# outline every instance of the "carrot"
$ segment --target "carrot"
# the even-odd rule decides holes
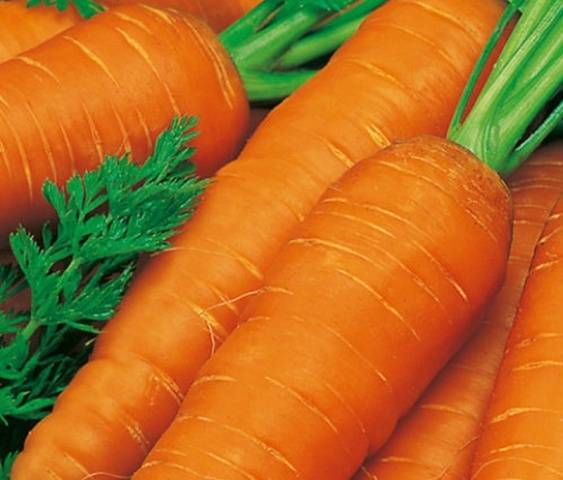
[[[329,189],[269,269],[262,293],[249,305],[242,318],[244,323],[206,364],[187,396],[177,417],[134,476],[133,480],[211,478],[308,479],[349,479],[368,453],[376,451],[391,433],[398,418],[405,414],[423,389],[466,336],[475,317],[481,314],[502,279],[510,237],[510,202],[508,192],[495,172],[486,169],[467,151],[437,138],[426,137],[395,145],[360,163]]]
[[[79,17],[73,9],[61,13],[54,9],[43,6],[31,9],[25,7],[25,3],[18,1],[1,1],[0,6],[0,63],[1,63],[24,51],[34,47],[67,29],[79,21]]]
[[[358,32],[331,60],[326,68],[266,117],[238,160],[221,169],[190,224],[189,233],[177,236],[172,249],[152,260],[134,282],[116,317],[112,319],[98,340],[91,362],[80,372],[56,404],[54,413],[35,428],[15,465],[13,480],[42,477],[50,469],[63,479],[80,478],[87,472],[110,472],[115,475],[130,475],[141,463],[147,451],[172,421],[181,401],[203,363],[237,325],[243,305],[263,285],[263,271],[332,181],[357,161],[378,151],[392,140],[421,133],[444,134],[458,98],[472,66],[502,10],[502,1],[482,1],[478,8],[463,0],[392,0],[371,15]]]
[[[44,6],[27,8],[24,1],[12,0],[0,2],[0,33],[0,63],[40,44],[79,22],[80,18],[72,8],[63,12]],[[216,31],[220,31],[239,18],[257,4],[258,0],[207,0],[201,1],[183,0],[112,0],[107,0],[102,2],[105,6],[112,7],[127,4],[142,3],[161,8],[169,7],[176,8],[185,13],[194,14],[205,20]]]
[[[549,220],[543,232],[534,257],[516,320],[508,341],[506,351],[488,409],[474,459],[471,478],[477,480],[508,478],[529,479],[555,479],[561,477],[563,470],[561,450],[563,430],[562,386],[561,382],[563,323],[561,315],[563,311],[563,195],[549,213]],[[561,145],[549,163],[554,167],[563,165]],[[554,186],[558,182],[552,178]]]
[[[502,281],[510,243],[511,207],[508,188],[489,164],[499,162],[494,168],[504,172],[523,160],[521,150],[535,147],[558,121],[558,106],[550,121],[527,138],[522,136],[536,115],[559,90],[558,77],[552,77],[558,56],[558,23],[563,7],[548,0],[538,0],[527,4],[477,102],[461,125],[456,124],[470,95],[465,91],[447,140],[426,136],[390,146],[352,168],[328,190],[270,266],[262,290],[242,314],[243,323],[202,369],[186,396],[176,419],[154,447],[131,480],[252,479],[347,480],[368,456],[385,443],[400,417],[405,414],[439,370],[466,339]],[[499,116],[499,100],[533,90],[536,102],[525,101],[526,115],[515,121],[511,112],[522,107],[512,103],[510,113]],[[518,2],[508,7],[484,52],[488,52],[518,7]],[[496,149],[486,150],[481,162],[470,150],[481,148],[483,134],[506,155],[502,162]],[[515,62],[514,48],[523,49]],[[537,59],[537,51],[552,53]],[[480,69],[488,55],[483,55],[478,64]]]
[[[188,13],[196,15],[203,19],[216,31],[221,31],[233,22],[242,16],[258,4],[260,0],[141,0],[102,0],[104,4],[110,7],[134,3],[145,3],[152,6],[164,8],[165,7],[175,8]]]
[[[449,480],[469,478],[472,459],[487,405],[492,391],[508,334],[516,313],[526,278],[529,273],[534,250],[550,213],[563,191],[563,144],[543,148],[509,180],[514,206],[513,237],[505,282],[476,334],[436,379],[415,407],[399,425],[390,440],[380,452],[362,468],[355,478],[359,480],[411,480]]]
[[[352,0],[337,0],[322,8],[324,0],[313,0],[295,9],[279,21],[271,19],[284,5],[283,1],[268,2],[257,8],[219,38],[200,20],[174,10],[162,10],[140,4],[118,7],[79,24],[36,48],[0,65],[0,81],[3,87],[0,96],[0,177],[9,179],[0,191],[0,241],[21,222],[32,231],[53,213],[40,196],[41,185],[47,178],[61,184],[75,171],[82,172],[99,164],[104,153],[129,153],[134,161],[145,158],[157,134],[171,122],[173,116],[189,114],[199,117],[199,129],[205,133],[193,143],[197,150],[194,162],[200,175],[209,176],[238,153],[248,128],[248,100],[283,98],[309,79],[316,72],[303,69],[285,72],[263,71],[302,36],[341,6],[346,6]],[[255,32],[254,23],[259,21],[267,24]],[[287,34],[288,23],[292,28],[291,36]]]

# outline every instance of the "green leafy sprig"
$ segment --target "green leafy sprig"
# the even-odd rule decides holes
[[[135,165],[126,157],[108,156],[97,170],[69,179],[64,190],[49,181],[44,185],[43,194],[56,211],[57,221],[54,225],[45,224],[38,239],[22,228],[10,236],[10,243],[17,265],[0,267],[0,303],[5,305],[0,312],[0,422],[0,458],[5,457],[4,463],[11,461],[5,454],[19,449],[29,426],[49,413],[56,398],[88,357],[90,346],[102,323],[113,315],[133,274],[135,262],[140,254],[160,251],[169,246],[168,240],[193,211],[207,182],[194,177],[194,165],[189,161],[195,150],[187,145],[194,137],[195,119],[176,119],[158,139],[153,153],[143,165]],[[31,307],[22,312],[6,307],[23,289],[28,289]]]
[[[72,4],[83,18],[88,19],[105,10],[103,6],[95,0],[27,0],[27,7],[34,7],[39,5],[54,6],[60,11],[68,10]]]

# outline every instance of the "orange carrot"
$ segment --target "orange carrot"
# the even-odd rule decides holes
[[[379,448],[425,387],[469,333],[475,317],[481,314],[502,280],[510,238],[510,194],[498,176],[467,151],[439,138],[424,137],[390,147],[351,169],[323,197],[270,267],[262,292],[249,305],[242,318],[244,322],[207,363],[187,395],[177,418],[155,447],[132,480],[218,478],[225,480],[248,478],[262,479],[343,480],[350,478],[367,454]]]
[[[31,9],[25,7],[25,3],[21,1],[1,1],[0,6],[0,63],[5,61],[22,52],[38,45],[67,29],[79,21],[79,17],[74,10],[70,9],[62,13],[53,8],[42,6]]]
[[[458,121],[470,89],[464,93],[447,139],[423,137],[394,145],[357,165],[330,188],[270,266],[261,292],[242,314],[243,323],[203,367],[184,400],[178,416],[157,443],[132,480],[167,479],[345,480],[388,439],[399,418],[404,415],[447,360],[463,343],[502,281],[510,242],[511,212],[508,188],[490,166],[506,173],[525,159],[524,153],[537,145],[557,123],[562,107],[557,107],[544,124],[522,143],[522,134],[561,86],[552,75],[558,64],[558,22],[563,19],[563,5],[546,0],[528,3],[471,112],[460,127]],[[484,51],[488,53],[519,6],[512,3],[505,12]],[[495,102],[533,89],[535,100],[512,104],[506,113]],[[485,152],[481,161],[469,150]],[[514,58],[514,49],[522,47],[522,53]],[[553,263],[542,263],[539,269],[550,268]],[[547,54],[534,58],[537,49]],[[513,111],[523,113],[515,120]]]
[[[475,336],[436,379],[415,407],[400,424],[388,443],[373,459],[367,462],[355,478],[359,480],[456,480],[469,478],[474,449],[501,360],[509,330],[515,316],[526,278],[529,273],[534,249],[552,209],[563,190],[563,144],[541,150],[512,177],[509,183],[512,193],[514,208],[513,235],[506,280],[502,289]],[[524,478],[544,478],[530,476]]]
[[[203,19],[216,31],[221,31],[234,21],[243,15],[259,3],[260,0],[103,0],[102,3],[108,6],[115,6],[134,3],[143,3],[161,8],[168,7],[175,8],[182,11],[196,15]]]
[[[473,465],[471,479],[477,480],[500,479],[535,479],[548,480],[561,478],[563,474],[563,385],[561,381],[563,362],[563,195],[549,213],[549,218],[538,245],[528,277],[516,320],[508,341],[506,351],[487,412],[483,430],[477,444],[477,451]],[[554,169],[563,165],[562,145],[558,145],[553,158],[546,162]],[[557,186],[558,178],[551,178],[552,185]]]
[[[79,22],[80,18],[72,8],[63,12],[59,12],[55,8],[42,6],[27,8],[24,1],[18,0],[0,1],[0,63],[40,44]],[[186,0],[125,0],[108,0],[100,2],[109,7],[125,4],[142,3],[162,8],[169,7],[177,8],[183,12],[196,15],[205,20],[216,31],[220,31],[248,11],[257,4],[259,0],[206,0],[202,1]]]
[[[99,163],[107,152],[119,153],[130,152],[134,161],[146,158],[157,136],[176,115],[198,115],[199,129],[214,134],[200,135],[194,142],[197,152],[195,160],[201,173],[206,174],[235,155],[247,127],[248,105],[243,86],[234,66],[210,29],[199,20],[172,11],[132,5],[116,8],[77,25],[38,47],[0,65],[0,177],[4,179],[0,194],[0,236],[5,238],[20,222],[31,228],[41,224],[50,211],[40,192],[45,179],[50,178],[60,183],[69,178],[72,172],[90,169]]]
[[[444,134],[463,85],[490,31],[502,11],[503,1],[483,0],[478,7],[463,0],[392,0],[370,16],[356,35],[332,59],[325,69],[269,115],[238,159],[220,171],[190,224],[189,233],[178,235],[171,250],[151,260],[133,284],[118,313],[99,338],[91,362],[82,369],[55,406],[54,413],[35,428],[15,465],[13,480],[37,478],[52,470],[62,479],[81,479],[85,472],[109,472],[113,475],[129,475],[140,465],[146,453],[171,422],[200,367],[236,326],[244,302],[262,287],[264,270],[329,185],[354,163],[378,151],[394,139],[422,133]]]

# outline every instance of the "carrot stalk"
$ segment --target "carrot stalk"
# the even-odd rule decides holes
[[[478,444],[470,479],[478,480],[506,478],[546,479],[560,477],[563,466],[561,452],[563,414],[561,398],[563,393],[561,381],[563,324],[561,317],[563,306],[563,198],[561,194],[557,203],[549,213],[548,222],[544,229],[535,254],[515,323],[512,329]],[[551,163],[561,165],[562,157],[560,153]]]
[[[465,104],[461,103],[450,131],[450,138],[472,150],[477,156],[486,160],[492,168],[506,175],[518,167],[527,157],[549,134],[563,118],[563,100],[548,118],[527,140],[525,146],[517,148],[528,128],[544,107],[560,91],[563,74],[563,4],[545,0],[525,2],[521,0],[509,5],[481,60],[485,60],[519,6],[523,11],[523,17],[517,24],[484,87],[479,99],[462,124],[460,120]],[[468,100],[468,93],[475,85],[471,82],[463,99]],[[521,101],[524,95],[528,101]]]
[[[170,423],[202,365],[237,326],[245,303],[262,291],[265,270],[329,185],[355,163],[385,147],[390,141],[423,133],[444,135],[470,70],[502,10],[502,1],[484,0],[477,8],[464,0],[392,0],[371,15],[355,35],[331,60],[326,68],[271,113],[237,159],[218,173],[190,224],[190,232],[177,236],[170,251],[152,259],[133,283],[120,308],[97,341],[91,361],[76,376],[57,403],[53,413],[36,426],[14,467],[13,480],[42,477],[49,469],[65,480],[83,478],[86,473],[107,472],[107,477],[132,474]],[[463,15],[464,22],[451,22],[451,16]],[[282,467],[273,458],[267,463]],[[402,18],[398,29],[393,19]],[[440,38],[441,50],[435,49]]]
[[[526,278],[530,272],[533,253],[551,211],[563,191],[563,144],[542,149],[509,179],[514,207],[513,236],[506,278],[502,288],[474,336],[439,375],[416,405],[402,421],[387,444],[374,458],[366,462],[355,478],[359,480],[412,480],[451,480],[469,477],[475,447],[498,370],[510,328],[516,315]]]
[[[365,0],[331,21],[319,29],[313,32],[294,44],[277,62],[277,68],[286,69],[290,69],[302,65],[322,56],[324,54],[328,54],[342,44],[354,34],[372,10],[382,5],[387,0]]]

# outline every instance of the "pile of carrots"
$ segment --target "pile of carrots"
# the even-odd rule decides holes
[[[273,5],[281,19],[288,14],[281,0],[164,0],[103,2],[107,10],[86,21],[72,10],[61,12],[47,6],[30,9],[15,0],[0,4],[0,174],[5,185],[0,191],[0,246],[20,223],[33,230],[53,215],[40,194],[44,180],[64,181],[99,164],[106,153],[128,153],[135,163],[146,158],[160,132],[174,116],[197,114],[199,135],[195,142],[198,174],[213,177],[188,228],[177,234],[168,250],[148,260],[96,342],[92,356],[58,398],[52,413],[33,427],[11,471],[11,479],[256,480],[549,480],[563,477],[563,286],[563,142],[543,146],[505,181],[455,128],[448,130],[476,63],[486,63],[468,104],[475,105],[504,46],[525,27],[507,17],[505,0],[390,0],[370,14],[358,30],[313,77],[272,110],[260,110],[260,124],[252,134],[244,71],[215,34],[253,8]],[[499,23],[510,26],[494,49],[488,41]],[[563,4],[552,11],[562,26]],[[305,3],[286,1],[296,11]],[[481,56],[484,49],[494,52],[488,60]]]

